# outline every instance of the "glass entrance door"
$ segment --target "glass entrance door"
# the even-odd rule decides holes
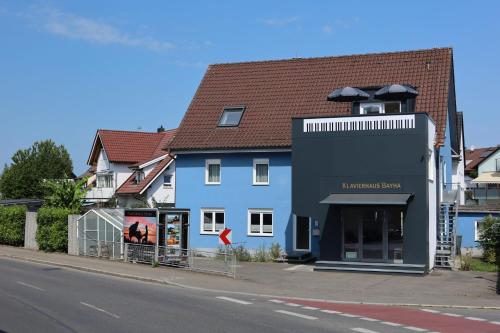
[[[363,213],[362,226],[362,258],[368,260],[380,260],[384,259],[384,215],[385,211],[371,208],[366,208]]]
[[[389,206],[385,207],[361,207],[347,206],[341,208],[341,220],[343,228],[343,238],[342,251],[344,260],[351,261],[402,262],[403,256],[403,209],[400,207]]]

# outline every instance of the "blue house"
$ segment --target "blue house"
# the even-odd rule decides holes
[[[461,238],[461,242],[460,246],[462,255],[470,251],[472,255],[478,257],[482,256],[482,251],[478,243],[482,228],[483,228],[483,219],[490,215],[494,217],[500,217],[500,203],[495,204],[477,206],[460,206],[458,213],[458,224],[457,233]]]
[[[341,130],[358,129],[365,135],[377,130],[388,138],[395,133],[426,138],[407,148],[418,150],[418,162],[426,165],[414,172],[426,172],[422,185],[425,210],[420,217],[425,227],[421,257],[427,258],[421,266],[431,270],[438,245],[441,210],[451,217],[460,198],[463,175],[463,133],[460,113],[456,112],[452,49],[447,48],[414,51],[318,58],[216,64],[209,66],[170,146],[170,153],[176,156],[176,207],[190,209],[189,244],[191,248],[216,248],[218,244],[217,232],[225,228],[233,229],[232,242],[253,249],[278,243],[289,253],[311,253],[321,260],[327,238],[325,224],[341,222],[326,221],[317,214],[293,207],[292,203],[300,199],[302,193],[307,193],[319,203],[318,193],[334,191],[311,179],[318,175],[302,171],[294,163],[299,155],[308,153],[311,164],[340,163],[348,169],[359,170],[359,165],[348,167],[353,162],[365,164],[365,180],[374,172],[370,166],[377,164],[379,169],[396,161],[398,165],[410,165],[399,162],[397,153],[384,160],[362,160],[365,153],[355,135],[344,143],[345,153],[328,160],[332,152],[328,148],[303,150],[293,150],[292,119],[346,117]],[[428,118],[417,117],[420,125],[430,130],[414,132],[409,126],[406,133],[386,131],[377,124],[414,124],[413,114],[426,113]],[[342,96],[334,102],[328,97],[333,90],[354,86],[351,91],[361,91],[360,95]],[[380,236],[381,256],[378,260],[386,262],[398,260],[387,256],[387,235]],[[366,128],[358,128],[353,117],[366,118]],[[362,251],[359,256],[340,257],[334,260],[363,260]],[[403,191],[404,185],[393,180],[391,190]],[[327,129],[336,121],[316,124],[318,130]],[[358,241],[360,250],[369,235],[368,229]],[[342,247],[340,237],[333,246]],[[402,114],[408,114],[409,119],[399,120]],[[383,98],[375,94],[387,90]],[[391,147],[376,146],[382,151]],[[351,176],[346,172],[335,176]],[[322,172],[334,169],[326,167]]]

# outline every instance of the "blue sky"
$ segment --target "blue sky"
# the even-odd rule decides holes
[[[153,131],[160,125],[170,128],[178,125],[208,65],[214,63],[298,57],[310,57],[405,50],[449,46],[454,48],[455,71],[458,109],[465,112],[466,146],[500,145],[500,108],[497,101],[500,90],[500,19],[500,1],[421,1],[415,2],[393,1],[202,1],[37,1],[29,2],[0,0],[0,166],[10,162],[10,157],[17,149],[28,147],[35,141],[50,138],[66,146],[72,157],[76,174],[82,172],[97,128]]]

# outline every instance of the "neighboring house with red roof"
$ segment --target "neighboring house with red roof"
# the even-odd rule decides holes
[[[232,241],[252,250],[278,243],[290,256],[300,260],[312,255],[327,263],[328,269],[385,270],[424,272],[433,268],[435,259],[450,264],[444,256],[453,256],[450,246],[436,254],[445,234],[437,235],[439,210],[453,211],[454,204],[446,200],[452,195],[456,198],[460,188],[454,188],[447,183],[463,181],[463,137],[462,118],[456,111],[453,55],[451,47],[414,51],[316,58],[217,64],[209,66],[169,147],[176,156],[176,176],[179,183],[176,193],[176,206],[191,210],[189,241],[192,248],[214,248],[218,246],[217,234],[226,227],[232,229]],[[362,210],[341,213],[339,199],[327,197],[342,190],[342,182],[346,189],[363,193],[345,200],[366,200]],[[367,214],[373,228],[364,230],[363,217],[355,215],[377,202],[381,203],[380,210]],[[407,210],[385,210],[391,204]]]
[[[468,197],[474,204],[494,204],[500,202],[500,146],[493,146],[495,147],[473,148],[466,150],[466,165],[465,169]]]
[[[166,150],[175,134],[176,130],[165,130],[161,128],[156,132],[147,132],[108,130],[97,130],[87,163],[95,173],[89,181],[94,185],[87,194],[86,199],[87,203],[96,203],[107,202],[112,198],[116,198],[118,207],[141,207],[173,206],[175,202],[175,161]]]

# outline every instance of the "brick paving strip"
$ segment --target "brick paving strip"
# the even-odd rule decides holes
[[[347,314],[364,318],[369,318],[378,320],[382,323],[394,323],[409,329],[416,328],[445,333],[469,333],[473,332],[492,333],[496,333],[500,332],[500,326],[495,322],[472,320],[465,317],[458,317],[445,315],[441,313],[435,313],[407,307],[400,307],[379,305],[361,304],[347,304],[280,298],[281,301],[290,303],[299,304],[306,307],[312,307],[326,310],[321,312],[336,314]]]

